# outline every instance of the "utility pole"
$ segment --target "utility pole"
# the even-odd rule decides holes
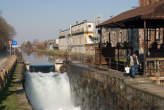
[[[71,39],[69,38],[72,38],[72,26],[70,24],[69,31],[69,35],[67,37],[67,56],[68,56],[67,60],[68,60],[72,59],[70,58],[70,54],[69,54],[71,51]]]
[[[12,47],[12,41],[10,39],[8,42],[10,54],[11,57]]]

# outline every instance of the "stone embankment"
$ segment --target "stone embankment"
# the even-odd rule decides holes
[[[16,56],[9,56],[11,57],[7,57],[3,59],[0,63],[0,88],[6,87],[4,86],[7,84],[10,72],[13,70],[16,63]]]
[[[72,64],[68,64],[67,66],[67,70],[70,81],[71,89],[73,92],[75,101],[77,106],[81,105],[81,109],[90,110],[164,110],[164,87],[155,84],[150,80],[147,78],[141,78],[143,77],[133,79],[128,77],[124,77],[122,72],[110,69],[105,69],[93,67],[85,65]]]

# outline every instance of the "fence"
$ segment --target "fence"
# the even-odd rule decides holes
[[[145,76],[154,77],[164,77],[164,58],[146,58],[145,64],[145,66],[143,61],[142,64],[138,69],[138,70],[137,74],[142,75],[143,75],[144,72],[147,75]],[[127,57],[118,57],[120,58],[112,57],[104,57],[104,55],[101,59],[100,65],[102,66],[116,70],[123,72],[124,72],[124,69],[127,64]],[[81,54],[77,55],[71,55],[70,58],[72,63],[84,64],[93,65],[99,65],[97,62],[99,61],[99,58],[94,58],[98,56],[96,56],[86,55]]]
[[[164,77],[164,58],[147,58],[146,61],[145,65],[146,63],[145,68],[145,72],[147,76],[158,77]]]

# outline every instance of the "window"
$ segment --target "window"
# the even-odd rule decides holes
[[[95,40],[93,36],[90,35],[88,36],[91,41],[94,41]]]
[[[156,35],[155,40],[158,41],[160,40],[160,29],[158,29],[160,28],[156,29],[155,33],[156,31]]]
[[[148,31],[148,39],[150,42],[151,38],[151,29],[146,30]]]
[[[91,28],[91,25],[88,25],[89,28]]]
[[[122,42],[123,40],[123,32],[121,30],[120,33],[118,34],[120,34],[119,38],[119,42]]]

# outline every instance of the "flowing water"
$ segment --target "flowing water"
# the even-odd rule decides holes
[[[30,102],[35,110],[81,110],[77,107],[74,107],[74,105],[71,99],[71,93],[70,89],[69,80],[67,74],[67,73],[62,74],[58,73],[50,72],[52,73],[26,73],[26,78],[25,87],[27,95],[30,101]]]
[[[72,100],[70,86],[69,79],[67,73],[62,74],[60,73],[55,72],[45,73],[37,72],[39,73],[32,72],[34,73],[27,72],[25,76],[26,76],[25,87],[26,93],[28,98],[34,109],[35,110],[80,110],[80,107],[75,107],[74,104]],[[35,56],[28,56],[24,57],[26,58],[25,60],[31,59],[35,59],[36,61],[36,58],[32,58]],[[32,60],[32,61],[36,62],[33,60]],[[37,60],[38,62],[38,59]]]

